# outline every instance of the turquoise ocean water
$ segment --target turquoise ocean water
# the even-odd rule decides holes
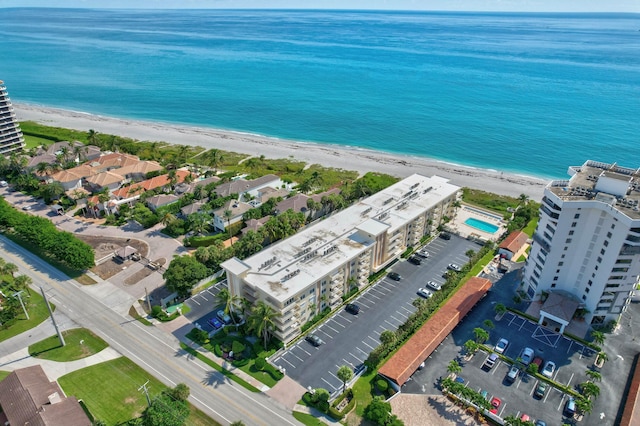
[[[565,177],[567,166],[582,164],[587,158],[640,168],[640,14],[507,14],[334,11],[135,11],[56,9],[0,9],[0,80],[4,80],[13,101],[57,107],[103,115],[222,128],[282,138],[352,146],[434,158],[453,163],[543,177]]]

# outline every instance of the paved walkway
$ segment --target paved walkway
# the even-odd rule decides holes
[[[110,347],[107,347],[98,353],[82,359],[66,362],[60,362],[36,358],[30,356],[27,348],[22,349],[6,356],[0,357],[0,370],[10,371],[35,365],[41,365],[50,381],[56,381],[59,377],[80,369],[114,359],[118,358],[122,355]]]

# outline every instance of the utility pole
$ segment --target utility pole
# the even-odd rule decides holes
[[[55,329],[59,339],[61,346],[65,346],[66,344],[63,337],[61,332],[59,329],[52,312],[51,307],[49,303],[44,290],[43,287],[40,287],[41,293],[43,297],[53,323]]]
[[[143,384],[143,385],[138,388],[138,391],[142,391],[141,390],[145,393],[148,404],[148,406],[151,406],[151,403],[148,390],[147,385],[149,382],[149,380]]]
[[[22,294],[23,290],[20,290],[13,295],[13,297],[18,297],[19,300],[25,315],[27,320],[31,319],[30,318],[25,306],[21,297],[21,292]]]

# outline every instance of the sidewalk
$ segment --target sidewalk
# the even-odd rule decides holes
[[[326,424],[339,426],[343,424],[336,421],[331,418],[327,415],[321,412],[315,408],[311,407],[303,406],[305,405],[296,404],[293,411],[298,412],[309,414],[317,418]]]
[[[121,357],[120,353],[110,347],[107,347],[98,353],[82,359],[66,362],[60,362],[31,357],[28,352],[27,347],[18,351],[0,358],[0,370],[10,371],[35,365],[41,365],[50,380],[54,381],[64,375],[83,368]]]

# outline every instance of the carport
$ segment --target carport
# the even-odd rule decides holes
[[[433,352],[486,293],[492,285],[490,280],[473,276],[393,355],[379,370],[378,373],[388,379],[397,390],[407,381],[420,365]]]
[[[579,302],[570,297],[555,292],[550,294],[540,310],[540,317],[538,324],[555,330],[561,334],[564,332],[566,326],[568,326],[579,305]]]

